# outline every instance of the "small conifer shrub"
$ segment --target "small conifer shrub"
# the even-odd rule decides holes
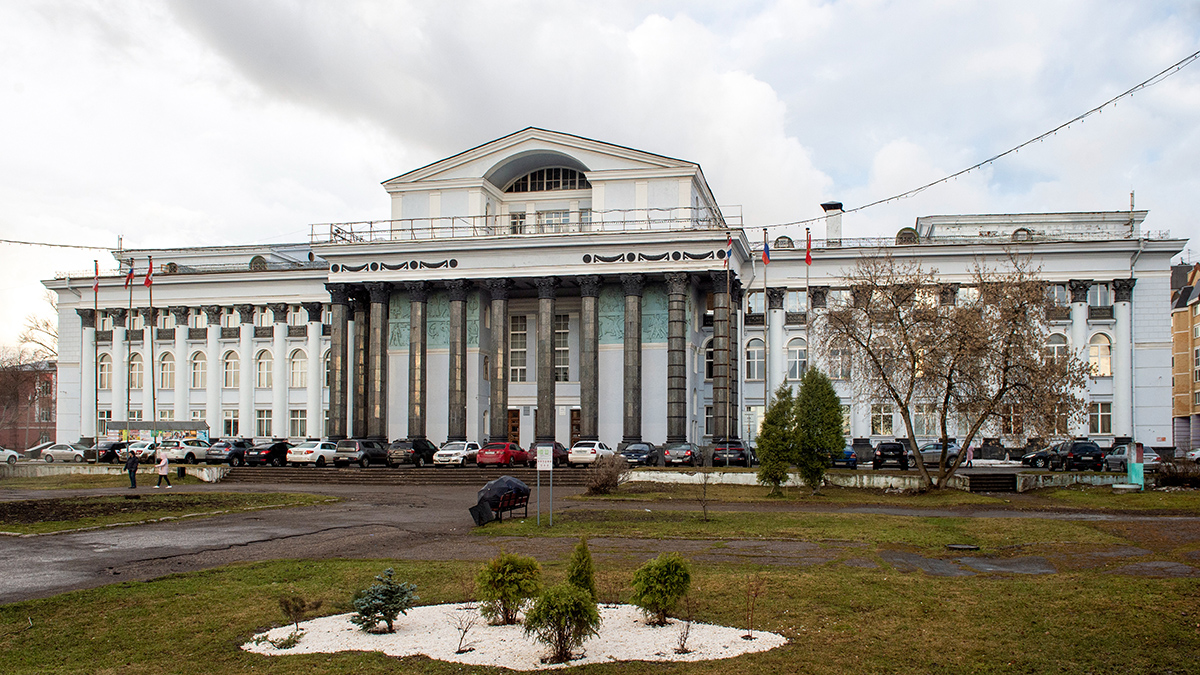
[[[662,554],[643,565],[635,572],[632,583],[634,591],[631,601],[645,613],[651,625],[667,625],[667,615],[688,592],[690,585],[690,573],[687,563],[677,552]]]
[[[531,635],[551,649],[551,655],[546,661],[552,663],[566,663],[571,659],[574,651],[580,648],[588,637],[598,634],[600,619],[595,599],[586,591],[570,583],[565,583],[547,589],[534,603],[525,616],[524,627],[527,635]]]
[[[396,582],[393,578],[393,571],[390,567],[382,574],[375,577],[377,583],[358,592],[353,602],[355,613],[349,620],[365,631],[370,631],[381,621],[385,623],[387,633],[394,632],[394,622],[398,614],[406,614],[419,598],[415,593],[416,585],[403,582]]]
[[[485,564],[476,576],[477,595],[481,602],[480,611],[493,624],[509,625],[517,623],[517,615],[524,603],[538,595],[541,590],[541,568],[538,562],[533,558],[510,553],[503,553]]]
[[[585,591],[592,597],[593,601],[598,601],[599,596],[595,582],[595,571],[586,538],[581,537],[579,542],[575,548],[567,572],[567,582]]]

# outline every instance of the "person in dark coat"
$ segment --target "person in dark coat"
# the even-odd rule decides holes
[[[125,464],[125,470],[128,472],[130,480],[130,489],[136,489],[136,474],[139,464],[138,458],[135,452],[131,448],[128,453],[128,458]]]

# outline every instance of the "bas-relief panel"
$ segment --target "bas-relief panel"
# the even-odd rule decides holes
[[[406,293],[396,292],[391,295],[389,306],[389,330],[388,349],[407,349],[409,344],[410,320],[409,301]]]
[[[642,343],[649,343],[666,342],[668,333],[668,323],[667,296],[665,284],[651,283],[646,285],[642,297]]]
[[[481,297],[479,291],[474,291],[468,294],[466,311],[467,317],[467,343],[468,347],[479,348],[479,342]]]
[[[617,285],[608,284],[601,287],[600,293],[597,304],[599,341],[600,344],[624,344],[624,297],[622,289]]]
[[[426,307],[426,318],[427,346],[431,348],[449,348],[449,300],[448,293],[444,291],[437,291],[429,295]]]

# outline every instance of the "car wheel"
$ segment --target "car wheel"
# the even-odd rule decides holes
[[[1049,462],[1045,458],[1035,458],[1032,463],[1035,468],[1045,468]]]
[[[81,463],[85,460],[84,459],[82,455],[75,455],[73,459],[77,463]]]
[[[6,461],[10,465],[15,465],[17,461],[16,456],[9,456]]]
[[[45,462],[49,463],[53,463],[54,460],[53,455],[49,454],[44,454],[43,458]]]
[[[370,463],[369,457],[363,456],[359,461],[359,465],[361,468],[365,468],[369,467]]]
[[[881,465],[877,462],[876,462],[872,464],[873,471],[874,470],[879,470]]]
[[[315,467],[322,468],[326,466],[326,461],[324,457],[318,457],[315,463]]]

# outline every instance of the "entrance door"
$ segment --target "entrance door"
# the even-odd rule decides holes
[[[581,431],[581,409],[572,409],[570,412],[570,446],[574,446],[580,439]]]
[[[520,409],[508,409],[508,441],[520,445]]]

